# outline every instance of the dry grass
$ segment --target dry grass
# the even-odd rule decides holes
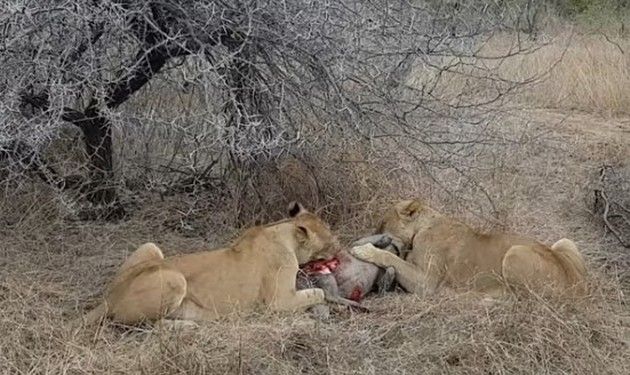
[[[4,373],[254,373],[258,374],[333,373],[528,373],[625,374],[630,360],[629,340],[630,314],[620,283],[629,280],[627,270],[608,270],[622,250],[604,234],[599,221],[587,211],[598,165],[604,162],[619,165],[628,161],[627,134],[617,128],[623,123],[581,115],[567,116],[542,112],[531,112],[497,118],[505,134],[516,134],[524,141],[477,150],[477,165],[487,167],[470,170],[483,182],[500,213],[498,224],[475,215],[475,205],[461,205],[479,198],[479,192],[447,170],[436,171],[432,177],[448,181],[457,201],[412,163],[393,151],[392,158],[403,172],[418,174],[402,186],[396,174],[370,170],[363,151],[349,148],[347,152],[335,152],[336,170],[324,169],[314,161],[287,159],[278,165],[282,179],[270,171],[259,176],[267,191],[254,205],[273,209],[269,217],[279,216],[286,199],[300,199],[319,208],[345,240],[355,237],[370,228],[374,215],[391,199],[404,194],[420,194],[441,208],[485,228],[501,227],[536,236],[549,243],[567,235],[575,239],[589,259],[594,295],[574,306],[555,301],[522,300],[500,305],[487,305],[462,297],[438,297],[426,300],[400,293],[368,300],[370,314],[354,314],[338,309],[329,321],[316,321],[305,315],[262,314],[229,318],[182,330],[164,327],[129,329],[108,325],[98,332],[92,329],[73,334],[64,325],[91,304],[122,261],[135,246],[149,239],[158,242],[167,255],[208,248],[228,240],[237,233],[235,213],[219,205],[233,199],[230,195],[214,201],[210,195],[181,194],[160,199],[147,197],[128,221],[108,224],[59,221],[60,212],[67,209],[34,187],[16,191],[12,201],[3,201],[2,211],[16,216],[0,233],[1,259],[0,304],[3,315],[0,321],[0,362]],[[18,212],[11,209],[16,202],[31,202],[20,207]],[[294,183],[314,180],[298,189]]]
[[[2,232],[3,277],[0,281],[0,304],[3,316],[0,320],[0,361],[3,373],[196,373],[200,374],[229,373],[262,374],[327,373],[538,373],[625,374],[630,356],[628,337],[623,337],[629,318],[617,285],[606,278],[592,278],[594,294],[576,305],[565,305],[560,301],[525,300],[496,305],[486,305],[464,297],[439,297],[427,299],[401,294],[367,300],[370,314],[354,314],[338,309],[329,321],[316,321],[305,315],[256,314],[200,324],[197,328],[176,329],[164,326],[129,329],[108,324],[99,331],[94,328],[71,333],[66,326],[100,291],[128,250],[147,237],[155,238],[169,254],[209,246],[200,239],[186,239],[174,232],[158,232],[158,222],[132,221],[112,225],[51,225],[29,236],[22,231]]]
[[[1,341],[4,372],[9,373],[183,373],[189,374],[240,373],[272,374],[319,373],[528,373],[625,374],[630,354],[622,336],[622,322],[614,318],[619,306],[598,296],[577,307],[532,301],[499,306],[484,306],[472,301],[445,298],[425,300],[402,295],[370,300],[371,314],[354,315],[340,310],[330,321],[319,322],[304,316],[264,314],[204,323],[195,328],[173,329],[162,325],[155,328],[128,329],[107,325],[99,332],[87,330],[75,335],[62,328],[65,321],[62,307],[68,297],[61,286],[50,281],[23,283],[10,277],[3,282],[5,310],[0,330],[13,332]]]
[[[527,90],[523,93],[524,99],[535,105],[547,108],[596,112],[609,115],[628,114],[627,104],[630,99],[630,60],[627,53],[630,49],[630,41],[608,36],[604,34],[594,34],[584,35],[565,32],[558,34],[550,44],[531,54],[517,56],[502,66],[502,75],[506,78],[516,80],[526,80],[530,77],[542,77],[533,89]],[[501,50],[501,43],[495,45],[491,42],[487,48],[494,50]]]
[[[630,40],[618,37],[613,33],[594,33],[584,34],[576,32],[569,26],[562,25],[544,33],[535,41],[529,40],[526,36],[516,37],[510,34],[497,33],[480,45],[477,59],[444,57],[430,62],[435,65],[417,64],[407,82],[412,87],[434,87],[432,94],[436,99],[452,105],[464,105],[472,103],[485,102],[484,98],[493,98],[497,93],[497,87],[516,87],[516,97],[510,97],[511,105],[562,110],[593,112],[609,116],[629,114],[627,103],[630,99]],[[435,67],[454,66],[446,73]],[[516,53],[520,48],[526,51],[507,58],[501,57]],[[468,96],[462,96],[462,92],[468,92]]]

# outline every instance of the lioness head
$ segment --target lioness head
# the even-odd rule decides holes
[[[411,246],[414,235],[431,221],[438,213],[418,199],[402,200],[386,211],[382,220],[378,227],[377,232],[387,234],[402,241],[405,246]]]
[[[321,260],[333,258],[341,248],[339,242],[332,232],[327,224],[316,215],[306,210],[298,203],[294,202],[289,205],[289,215],[296,227],[296,235],[298,242],[298,246],[296,253],[299,265],[302,265],[314,260]]]

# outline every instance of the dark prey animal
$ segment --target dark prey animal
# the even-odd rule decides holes
[[[298,273],[297,282],[297,289],[316,287],[323,289],[327,300],[334,303],[366,309],[359,304],[367,294],[376,290],[380,295],[393,288],[395,277],[394,268],[382,269],[375,265],[359,260],[344,250],[333,259],[325,261],[315,261],[307,263]],[[353,243],[352,247],[370,243],[377,247],[399,255],[400,245],[387,235],[380,234],[363,238]]]

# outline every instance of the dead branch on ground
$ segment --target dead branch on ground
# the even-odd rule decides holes
[[[600,184],[599,188],[594,190],[595,196],[595,202],[594,204],[596,212],[601,212],[602,219],[606,228],[618,241],[624,248],[630,248],[630,239],[628,239],[630,232],[630,209],[620,199],[622,198],[615,196],[618,194],[611,194],[610,183],[610,174],[613,174],[615,178],[618,178],[612,166],[604,165],[599,169],[599,180]]]

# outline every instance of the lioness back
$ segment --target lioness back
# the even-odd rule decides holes
[[[504,256],[513,245],[520,245],[544,248],[545,246],[533,240],[521,236],[499,233],[479,233],[467,225],[456,220],[446,217],[440,217],[426,229],[420,231],[416,234],[412,245],[415,250],[408,255],[407,259],[429,268],[433,264],[442,264],[445,268],[445,282],[453,287],[463,287],[475,282],[475,277],[481,274],[492,274],[500,276],[502,272],[502,261]],[[431,261],[437,258],[441,258],[439,263]],[[425,273],[432,270],[424,269]]]

